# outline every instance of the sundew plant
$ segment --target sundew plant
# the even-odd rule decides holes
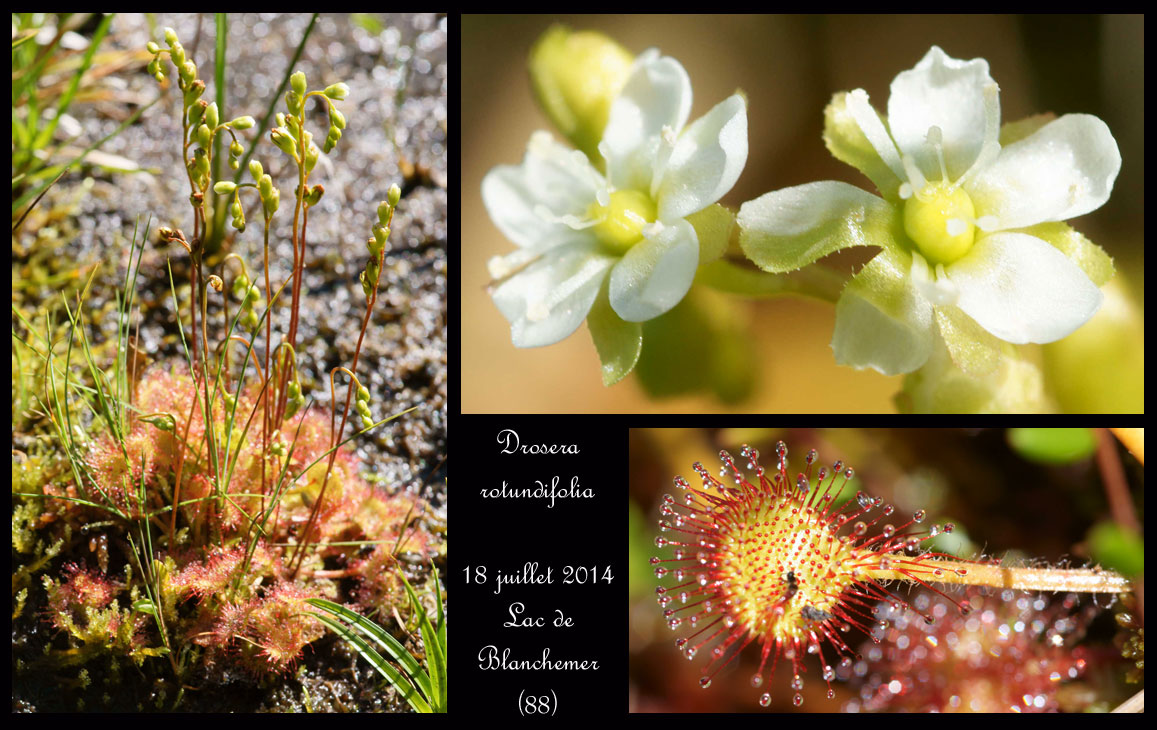
[[[1096,315],[1129,307],[1110,284],[1117,273],[1111,256],[1080,231],[1079,217],[1110,205],[1123,160],[1117,140],[1104,120],[1080,110],[1015,119],[1002,112],[1001,68],[930,39],[907,67],[896,67],[886,96],[872,96],[857,86],[826,89],[827,106],[811,121],[814,143],[857,171],[859,183],[820,179],[770,190],[734,205],[721,202],[753,167],[765,179],[768,162],[752,156],[768,126],[776,124],[776,110],[753,106],[744,90],[713,100],[700,117],[691,113],[697,71],[666,52],[662,36],[637,51],[598,31],[555,25],[538,37],[527,58],[533,95],[553,128],[533,132],[521,159],[490,167],[478,191],[488,217],[512,247],[487,261],[488,291],[517,348],[550,347],[585,329],[592,339],[602,383],[609,388],[636,372],[640,387],[653,397],[708,390],[724,402],[742,404],[761,372],[773,372],[775,357],[761,359],[746,342],[750,329],[780,329],[780,323],[747,317],[741,299],[807,296],[835,307],[830,345],[835,364],[903,378],[892,404],[900,412],[1041,412],[1142,409],[1138,388],[1131,397],[1072,397],[1078,380],[1142,383],[1137,357],[1123,355],[1101,372],[1091,364],[1123,344]],[[821,259],[855,248],[865,248],[855,269],[821,264]],[[769,79],[798,71],[764,68]],[[784,341],[776,353],[791,358],[791,342]]]
[[[215,80],[203,77],[207,44],[164,27],[140,49],[140,67],[159,93],[178,97],[173,140],[183,165],[163,173],[184,182],[185,215],[155,224],[143,213],[122,267],[124,282],[105,298],[116,324],[113,340],[103,342],[91,304],[96,278],[62,297],[63,327],[50,312],[38,323],[14,306],[15,411],[42,431],[27,452],[13,448],[14,665],[22,707],[35,711],[46,677],[65,678],[77,709],[245,710],[266,692],[267,707],[298,710],[445,710],[445,603],[436,563],[446,559],[445,521],[423,493],[388,483],[354,447],[388,424],[416,417],[431,404],[396,409],[379,399],[362,355],[381,335],[373,313],[394,298],[386,288],[399,215],[414,187],[409,180],[365,180],[378,196],[355,256],[345,252],[346,299],[361,310],[348,335],[355,344],[345,363],[313,362],[299,328],[309,298],[309,270],[324,259],[309,223],[326,193],[323,181],[343,136],[359,134],[357,106],[367,98],[342,79],[310,79],[296,64],[318,18],[313,16],[263,117],[225,115],[225,40],[229,18],[216,15]],[[184,357],[172,361],[153,358],[140,337],[142,260],[153,246],[164,252],[174,336]],[[367,651],[363,632],[384,648]]]
[[[716,433],[654,429],[636,433],[631,466],[636,478],[649,482],[666,460],[739,437],[768,441],[770,454],[746,443],[720,450],[712,466],[695,460],[687,477],[674,475],[669,492],[657,496],[656,518],[638,532],[638,568],[654,579],[638,578],[639,613],[632,609],[632,676],[640,709],[754,709],[1024,712],[1104,710],[1126,702],[1143,666],[1143,610],[1136,587],[1143,578],[1143,541],[1129,481],[1140,475],[1143,446],[1131,456],[1106,429],[1012,429],[1001,431],[800,429],[778,431],[778,436],[802,443],[808,439],[868,467],[854,468],[843,458],[825,458],[815,449],[793,449],[768,428]],[[654,624],[642,615],[642,603],[657,603]],[[659,652],[673,652],[687,661],[671,666]],[[1130,429],[1116,429],[1123,442],[1136,449]]]

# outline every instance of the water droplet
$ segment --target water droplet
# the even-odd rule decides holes
[[[668,543],[667,539],[663,537],[656,537],[654,542],[656,546],[660,548],[664,548]]]
[[[894,525],[890,524],[886,524],[883,529],[883,536],[886,538],[891,538],[895,533],[896,529]]]
[[[835,695],[835,693],[833,689],[829,688],[827,692],[827,698],[830,699],[834,699]]]
[[[944,533],[951,533],[954,529],[954,523],[946,523],[942,528]]]
[[[688,660],[693,660],[696,655],[698,650],[697,647],[692,646],[686,650],[685,654]]]
[[[916,511],[913,515],[913,521],[917,523],[922,522],[925,518],[926,514],[925,510],[921,509]]]
[[[791,683],[791,687],[796,690],[802,690],[803,686],[803,682],[802,678],[799,674],[795,674]]]
[[[763,693],[759,699],[759,704],[763,707],[768,707],[771,703],[771,695],[768,693]]]
[[[793,704],[798,707],[802,705],[803,701],[802,694],[798,693],[793,696]]]
[[[763,677],[759,674],[754,674],[751,678],[750,682],[752,687],[757,688],[761,686],[763,682]]]
[[[806,456],[806,464],[809,466],[813,464],[816,460],[818,456],[818,452],[814,449],[810,449]]]
[[[711,685],[711,681],[710,677],[702,677],[699,681],[700,686],[704,689],[706,689]]]
[[[826,665],[823,670],[822,676],[825,680],[829,681],[835,677],[835,673],[833,668],[829,665]]]
[[[848,467],[844,472],[845,477],[849,480],[854,477],[854,470],[852,467]]]
[[[688,642],[688,639],[684,637],[676,640],[675,644],[677,649],[681,650]]]
[[[798,474],[796,485],[801,494],[807,494],[811,488],[807,477],[803,474]]]

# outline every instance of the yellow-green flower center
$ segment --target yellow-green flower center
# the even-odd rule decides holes
[[[592,228],[601,243],[614,254],[622,255],[643,238],[643,228],[655,220],[657,210],[654,201],[646,194],[633,190],[620,190],[610,193],[610,203],[605,207],[594,202],[588,215],[599,222]]]
[[[904,228],[924,256],[932,263],[949,264],[961,258],[971,249],[975,236],[975,210],[971,199],[964,190],[943,182],[928,184],[904,204]]]

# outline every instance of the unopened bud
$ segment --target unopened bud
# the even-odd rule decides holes
[[[205,122],[211,129],[215,129],[219,123],[219,112],[216,102],[210,103],[205,116]]]
[[[239,130],[243,130],[251,128],[255,125],[254,117],[246,115],[233,119],[229,124],[232,128]]]
[[[349,95],[349,87],[344,83],[336,83],[327,87],[324,91],[324,95],[331,99],[338,100],[343,100]]]
[[[214,186],[214,192],[221,194],[231,194],[236,190],[236,186],[234,183],[227,181],[219,181]]]
[[[400,187],[395,183],[390,186],[387,195],[387,201],[392,208],[396,208],[400,200],[401,194]]]
[[[263,168],[260,162],[256,160],[251,160],[249,163],[248,168],[251,174],[252,178],[256,181],[261,179],[264,173]]]
[[[165,41],[170,47],[174,44],[178,42],[177,36],[174,30],[170,27],[165,27],[163,31]]]

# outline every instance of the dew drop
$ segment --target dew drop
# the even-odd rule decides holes
[[[793,704],[797,707],[802,705],[803,701],[803,697],[801,693],[796,693],[793,698]]]
[[[810,486],[809,482],[807,478],[804,474],[798,474],[796,485],[798,490],[803,494],[808,493]]]
[[[951,533],[954,529],[954,523],[946,523],[942,528],[944,533]]]
[[[851,467],[847,467],[844,472],[846,479],[850,479],[854,477],[854,469]]]
[[[822,676],[825,680],[829,681],[835,677],[835,673],[833,668],[829,665],[826,665],[823,670]]]
[[[972,607],[968,599],[962,599],[960,603],[960,610],[962,615],[969,615],[972,611]]]
[[[763,682],[763,677],[759,674],[754,674],[751,678],[750,682],[752,687],[757,688],[761,686]]]
[[[693,660],[697,653],[697,647],[692,646],[687,649],[685,653],[688,660]]]
[[[661,537],[656,537],[654,542],[656,547],[663,548],[668,544],[667,538]]]
[[[688,643],[688,639],[684,637],[676,640],[675,644],[677,649],[682,650],[683,646],[684,646]]]
[[[759,699],[759,704],[763,707],[768,707],[771,703],[771,695],[768,693],[763,693]]]
[[[834,699],[835,695],[835,693],[833,689],[829,688],[827,692],[827,698],[830,699]]]
[[[814,449],[810,449],[806,456],[806,464],[809,466],[813,464],[816,460],[818,456],[818,452]]]
[[[883,536],[886,538],[891,538],[895,533],[896,529],[894,525],[888,524],[883,527]]]
[[[798,690],[802,690],[803,686],[803,682],[802,678],[799,674],[795,674],[793,678],[791,685],[792,689]]]
[[[699,681],[700,686],[704,689],[706,689],[711,685],[711,681],[710,677],[702,677]]]
[[[926,514],[925,510],[921,509],[916,511],[913,515],[913,521],[917,523],[922,522],[925,518]]]

